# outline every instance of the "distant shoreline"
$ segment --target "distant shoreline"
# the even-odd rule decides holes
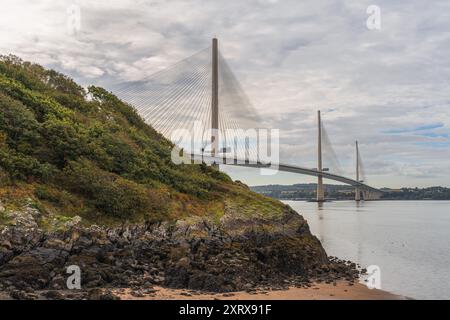
[[[268,185],[252,186],[249,188],[253,191],[278,200],[313,201],[316,197],[317,184],[310,184],[278,185]],[[369,201],[390,200],[414,200],[418,201],[433,200],[439,200],[450,201],[450,188],[438,186],[435,187],[419,188],[401,188],[397,189],[383,188],[379,188],[383,193],[379,199],[374,199]],[[354,187],[343,185],[339,185],[325,184],[325,197],[330,201],[354,200]]]
[[[450,199],[375,199],[371,200],[361,200],[361,202],[371,202],[392,201],[406,201],[410,202],[417,201],[440,201],[445,202],[445,201],[449,202],[450,200]],[[309,199],[293,199],[273,198],[280,201],[288,201],[309,202],[315,202],[317,201],[312,201]],[[352,201],[356,201],[352,199],[327,199],[323,202],[335,202]]]

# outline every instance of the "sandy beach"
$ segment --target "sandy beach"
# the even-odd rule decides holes
[[[338,281],[336,285],[323,283],[316,283],[308,288],[302,288],[292,287],[287,290],[265,291],[246,292],[242,291],[238,292],[214,294],[208,293],[203,293],[194,291],[177,289],[171,289],[160,287],[154,287],[155,292],[150,294],[145,294],[136,296],[136,293],[129,289],[123,289],[113,290],[114,294],[118,296],[123,300],[402,300],[407,298],[402,296],[393,294],[382,290],[372,289],[368,289],[365,285],[358,283],[350,286],[346,281]]]
[[[249,292],[243,291],[224,293],[213,293],[189,290],[185,289],[174,289],[158,286],[151,287],[146,289],[116,288],[118,289],[94,289],[86,291],[73,290],[49,291],[35,291],[33,294],[34,299],[42,300],[53,299],[79,299],[108,300],[120,298],[120,300],[405,300],[407,297],[376,289],[368,289],[364,284],[358,283],[351,285],[345,281],[337,281],[336,285],[323,283],[314,283],[309,287],[293,287],[283,290],[258,290]],[[12,298],[8,293],[0,291],[0,300],[9,300]]]

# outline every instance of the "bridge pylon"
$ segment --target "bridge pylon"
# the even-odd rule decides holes
[[[213,37],[212,42],[212,85],[211,114],[211,150],[211,156],[215,157],[218,152],[219,148],[219,96],[219,85],[218,76],[219,72],[218,67],[218,39]]]
[[[323,168],[322,167],[322,130],[321,117],[321,113],[319,109],[318,112],[318,157],[317,170],[318,172],[322,172]],[[317,189],[317,193],[316,198],[317,202],[321,202],[325,201],[324,192],[323,182],[323,178],[320,174],[318,177]]]
[[[356,181],[359,182],[360,182],[359,165],[359,152],[358,141],[355,142],[356,150]],[[360,189],[361,188],[357,187],[355,189],[355,201],[360,201],[361,199],[361,194]]]

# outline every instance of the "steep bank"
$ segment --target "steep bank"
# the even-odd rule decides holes
[[[36,221],[40,212],[30,207],[26,207],[14,214],[14,223],[2,228],[0,235],[0,290],[8,292],[15,297],[34,298],[34,290],[60,290],[66,288],[66,266],[77,265],[81,268],[83,291],[100,287],[110,288],[131,287],[137,290],[150,289],[155,285],[177,288],[186,288],[211,292],[225,292],[247,290],[264,287],[283,288],[293,285],[306,285],[312,281],[320,280],[330,283],[342,278],[352,283],[358,275],[354,267],[339,261],[330,261],[316,238],[311,235],[305,221],[293,211],[286,211],[284,222],[263,222],[271,225],[268,232],[262,222],[259,230],[252,228],[244,228],[239,224],[247,222],[225,218],[219,223],[211,223],[206,220],[187,223],[181,220],[174,224],[168,223],[142,224],[111,228],[97,226],[81,227],[78,219],[66,222],[66,231],[46,232],[38,228]]]
[[[235,291],[264,286],[283,286],[320,279],[330,282],[341,277],[351,281],[358,275],[354,267],[329,259],[319,242],[310,232],[306,221],[286,205],[250,191],[247,186],[233,181],[215,168],[204,165],[174,165],[169,157],[173,144],[157,133],[138,116],[134,109],[100,87],[82,88],[65,76],[9,55],[0,60],[0,288],[19,298],[35,298],[34,290],[64,289],[66,284],[66,266],[77,265],[81,268],[83,289],[103,287],[150,287],[154,285],[215,291]]]

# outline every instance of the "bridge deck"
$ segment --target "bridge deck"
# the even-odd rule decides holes
[[[320,172],[314,169],[311,169],[294,165],[282,164],[274,165],[251,162],[247,162],[243,160],[239,160],[233,159],[198,155],[194,154],[195,155],[191,155],[191,159],[199,162],[203,162],[211,164],[213,163],[234,166],[239,166],[244,167],[255,168],[278,169],[279,171],[300,174],[314,176],[321,176],[324,178],[340,182],[356,187],[358,187],[362,190],[364,190],[382,193],[384,192],[380,190],[353,179],[338,175],[328,172]]]

